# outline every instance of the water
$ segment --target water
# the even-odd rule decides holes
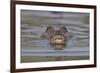
[[[22,10],[21,13],[21,50],[22,62],[24,62],[23,60],[23,56],[25,61],[25,58],[28,59],[27,57],[31,57],[35,56],[40,57],[41,55],[40,61],[47,61],[44,59],[45,60],[41,59],[41,58],[49,56],[53,56],[56,58],[56,56],[67,56],[65,57],[72,56],[89,56],[89,15],[88,13],[84,13],[62,12],[57,13],[48,11],[36,11],[26,10]],[[64,49],[65,50],[54,50],[54,48],[49,45],[51,44],[48,44],[48,40],[44,39],[40,39],[42,38],[40,37],[42,33],[46,31],[47,26],[53,26],[57,31],[62,25],[66,26],[67,29],[68,27],[68,32],[72,34],[73,37],[68,40],[67,45]],[[48,60],[49,62],[50,60],[50,58],[53,59],[50,57]],[[34,59],[33,57],[32,61]],[[83,58],[86,59],[88,58]],[[25,62],[27,62],[26,60]]]

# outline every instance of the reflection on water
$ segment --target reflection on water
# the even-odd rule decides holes
[[[50,44],[50,46],[56,50],[63,50],[66,46],[66,44]]]
[[[65,12],[61,12],[57,13],[49,11],[39,11],[25,10],[21,10],[21,51],[22,53],[20,54],[23,54],[23,50],[27,50],[26,49],[30,51],[39,50],[37,51],[42,50],[49,51],[47,50],[52,50],[56,51],[53,49],[59,50],[59,48],[65,49],[76,48],[80,49],[84,47],[87,47],[85,48],[89,49],[89,14],[87,13],[81,13]],[[66,26],[68,28],[68,32],[70,32],[72,36],[72,37],[68,39],[67,45],[51,45],[47,43],[49,43],[48,40],[44,39],[41,38],[41,34],[46,30],[47,26],[53,26],[57,31],[59,27],[63,25]],[[37,57],[41,59],[37,59],[34,55],[34,58],[32,59],[33,58],[29,59],[29,58],[30,58],[32,54],[29,57],[27,53],[26,51],[24,54],[25,56],[22,56],[22,60],[25,60],[26,60],[26,63],[28,58],[31,63],[31,61],[34,59],[37,61],[48,61],[55,60],[52,57],[46,58],[49,56],[47,55],[41,57],[41,55]],[[59,60],[66,60],[66,56],[67,58],[67,60],[71,60],[70,59],[67,55],[64,56],[56,56],[55,59],[56,60],[58,61]],[[90,56],[88,55],[87,54],[86,58],[82,58],[85,59],[87,59],[87,56]],[[73,49],[74,52],[77,49]],[[73,59],[74,59],[73,55],[71,59]],[[80,54],[82,53],[79,50]],[[89,55],[89,51],[87,51],[88,53]],[[77,59],[81,59],[80,57]],[[85,55],[81,56],[82,57],[85,57],[83,56]],[[41,51],[40,53],[42,53]],[[26,53],[27,55],[25,55]],[[21,61],[23,62],[25,61]]]

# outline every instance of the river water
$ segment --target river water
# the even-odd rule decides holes
[[[61,12],[45,11],[41,11],[25,10],[21,10],[21,55],[22,59],[21,59],[22,61],[20,62],[34,62],[34,59],[39,58],[41,59],[39,59],[35,60],[38,62],[38,60],[41,61],[51,61],[51,60],[53,61],[55,59],[59,60],[59,59],[61,60],[62,58],[59,58],[59,56],[64,56],[65,58],[69,56],[70,58],[70,55],[73,59],[73,56],[79,56],[78,60],[79,59],[81,59],[80,56],[87,57],[82,59],[89,59],[89,15],[88,13],[84,13],[68,12]],[[62,50],[59,50],[55,52],[54,48],[49,45],[51,44],[48,44],[48,40],[44,39],[43,39],[40,37],[42,33],[44,33],[48,25],[49,26],[53,26],[56,30],[60,30],[59,29],[62,25],[67,27],[65,28],[67,28],[69,33],[71,33],[73,37],[68,40],[66,47],[65,46],[63,52],[57,52]],[[36,57],[34,58],[30,58],[32,59],[28,60],[30,57]],[[48,57],[45,59],[42,58],[46,57]],[[51,56],[53,56],[53,58],[52,60]],[[49,56],[50,56],[49,59],[48,56]],[[70,61],[69,57],[67,60],[69,59]],[[57,56],[58,56],[58,57],[54,57]],[[64,58],[62,59],[64,60]]]

